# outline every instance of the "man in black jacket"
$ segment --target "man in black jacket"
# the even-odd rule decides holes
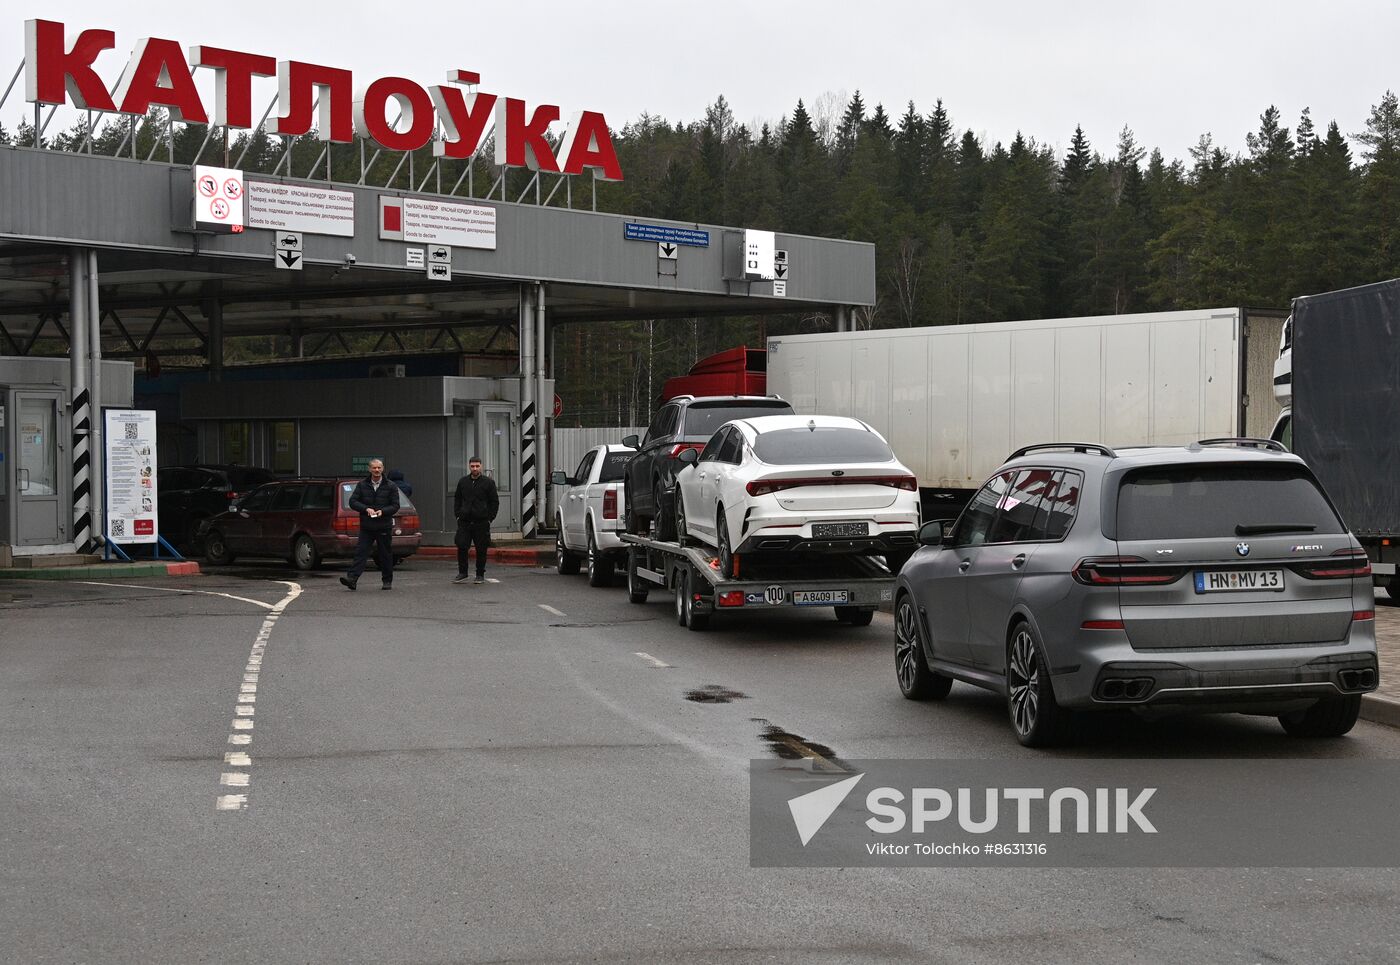
[[[369,464],[369,476],[358,483],[350,497],[349,506],[358,512],[360,517],[359,534],[355,558],[347,575],[339,581],[353,592],[365,568],[372,545],[383,577],[382,590],[392,589],[393,571],[392,537],[393,517],[400,508],[399,492],[396,486],[383,475],[383,461],[374,458]]]
[[[482,461],[474,455],[469,462],[469,474],[459,479],[454,496],[454,513],[458,522],[455,540],[458,558],[458,574],[453,583],[464,583],[468,578],[468,551],[474,544],[476,551],[476,574],[474,582],[478,584],[484,583],[487,549],[489,544],[491,523],[498,513],[499,501],[494,481],[482,473]]]

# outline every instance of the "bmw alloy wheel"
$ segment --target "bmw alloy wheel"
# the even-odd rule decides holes
[[[912,602],[906,597],[900,604],[896,618],[896,648],[897,674],[902,690],[907,693],[913,690],[916,678],[916,659],[919,642],[915,611]]]
[[[1028,627],[1023,625],[1017,629],[1010,648],[1007,681],[1012,724],[1019,736],[1024,736],[1031,733],[1036,724],[1041,696],[1042,680],[1033,637]]]

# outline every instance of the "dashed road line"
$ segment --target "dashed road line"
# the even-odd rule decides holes
[[[649,662],[654,667],[658,669],[667,668],[673,668],[671,665],[645,652],[635,652],[635,655]]]
[[[486,578],[486,582],[492,584],[499,584],[501,581],[495,578],[490,578]]]
[[[545,604],[537,604],[540,608],[553,615],[561,617],[567,616],[564,612],[559,610],[552,606]]]
[[[289,588],[287,594],[276,604],[266,605],[269,611],[252,645],[247,663],[243,671],[231,726],[234,732],[228,735],[227,744],[246,747],[251,745],[255,714],[257,685],[267,644],[279,618],[289,604],[301,594],[302,588],[297,582],[279,581]],[[216,796],[216,811],[239,811],[247,809],[251,784],[250,770],[226,770],[220,774],[220,787],[244,789],[242,793],[227,793]],[[225,751],[222,764],[228,768],[251,768],[252,759],[248,751]]]

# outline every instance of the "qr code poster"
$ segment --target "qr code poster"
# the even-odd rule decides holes
[[[157,429],[155,412],[148,410],[107,410],[105,414],[105,487],[107,535],[115,543],[155,543],[159,537],[158,505]]]

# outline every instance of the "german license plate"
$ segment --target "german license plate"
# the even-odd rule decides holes
[[[865,536],[869,535],[868,522],[853,522],[851,523],[813,524],[813,538],[832,538]]]
[[[1195,589],[1197,593],[1255,591],[1284,591],[1284,575],[1281,569],[1252,571],[1244,570],[1216,570],[1196,571],[1195,576]]]
[[[792,592],[793,605],[801,606],[843,605],[849,603],[849,590],[835,590],[801,591]]]

